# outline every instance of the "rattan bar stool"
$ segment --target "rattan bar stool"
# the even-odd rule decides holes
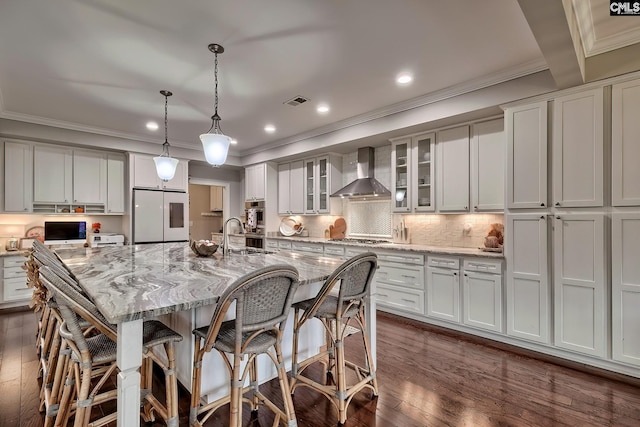
[[[371,282],[377,268],[377,257],[372,251],[355,256],[343,263],[327,279],[316,297],[294,304],[293,352],[291,389],[293,393],[298,386],[308,387],[319,392],[330,400],[338,411],[338,423],[346,423],[348,406],[356,393],[365,388],[371,389],[374,397],[378,395],[378,388],[366,324],[365,311],[365,298],[368,296]],[[298,344],[301,327],[312,318],[319,319],[323,324],[327,341],[327,350],[298,363]],[[344,346],[344,337],[355,331],[361,333],[365,352],[365,366],[360,366],[345,359]],[[304,375],[305,369],[317,361],[326,366],[326,384],[322,384]],[[356,381],[347,385],[347,368],[355,373]]]
[[[243,400],[249,403],[254,414],[260,404],[267,406],[275,415],[274,426],[280,423],[289,426],[297,426],[287,375],[282,356],[281,343],[286,320],[290,311],[293,296],[298,284],[298,272],[294,267],[283,265],[262,268],[235,281],[220,297],[209,325],[194,330],[195,346],[191,404],[189,426],[202,426],[215,411],[225,404],[230,404],[230,426],[237,427],[242,426],[242,406]],[[204,355],[215,348],[220,354],[228,369],[230,377],[230,394],[205,405],[201,405],[201,386],[202,362]],[[277,368],[279,382],[283,398],[284,408],[280,409],[259,391],[257,358],[258,354],[267,354]],[[235,302],[235,319],[224,321],[224,317],[231,307]],[[241,370],[241,361],[247,356],[246,366]],[[250,379],[250,386],[244,387],[248,375]],[[251,392],[249,398],[242,398],[247,391]]]
[[[73,319],[62,316],[67,326],[65,330],[61,329],[61,333],[72,334],[76,348],[72,348],[76,366],[67,370],[68,374],[63,393],[60,401],[56,424],[60,418],[64,424],[71,414],[70,399],[75,395],[76,401],[85,405],[76,413],[75,426],[83,426],[88,422],[92,406],[98,404],[96,396],[87,394],[86,384],[79,380],[74,388],[71,380],[74,376],[79,378],[77,362],[82,361],[83,366],[90,364],[89,357],[98,361],[101,366],[106,363],[115,365],[117,333],[116,327],[105,320],[92,302],[85,296],[79,292],[64,279],[55,274],[47,265],[40,268],[40,274],[46,287],[56,295],[56,302],[64,301],[65,306],[77,314],[75,318],[77,323],[78,316],[90,322],[100,333],[99,337],[84,338],[87,342],[89,354],[83,353],[78,343],[82,343],[83,339],[79,337]],[[150,320],[143,322],[143,357],[141,373],[143,408],[143,419],[148,422],[155,421],[155,412],[165,421],[168,427],[177,427],[179,419],[178,414],[178,399],[177,380],[175,372],[175,343],[182,340],[182,336],[158,321]],[[152,371],[153,361],[162,368],[165,376],[166,401],[163,405],[151,392]],[[168,363],[163,362],[151,349],[163,345]],[[103,418],[104,423],[115,421],[116,413]],[[83,371],[87,376],[91,371]],[[86,380],[85,376],[81,376],[81,380]],[[91,425],[102,425],[95,422]]]

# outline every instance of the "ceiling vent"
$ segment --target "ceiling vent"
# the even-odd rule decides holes
[[[310,100],[309,99],[302,96],[297,96],[293,98],[284,102],[284,104],[286,104],[292,106],[297,106],[306,102]]]

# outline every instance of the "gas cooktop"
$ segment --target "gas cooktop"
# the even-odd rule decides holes
[[[369,244],[378,244],[389,243],[389,241],[363,238],[348,238],[338,239],[332,238],[328,240],[331,241],[350,243]]]

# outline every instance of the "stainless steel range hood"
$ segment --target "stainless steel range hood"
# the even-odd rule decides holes
[[[381,183],[374,178],[374,147],[363,147],[358,150],[357,179],[329,196],[331,197],[361,197],[366,196],[391,197],[390,191],[384,187]]]

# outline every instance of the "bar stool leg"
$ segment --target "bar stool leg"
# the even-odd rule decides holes
[[[240,427],[242,424],[242,385],[240,381],[240,368],[241,356],[233,354],[233,364],[230,395],[230,427]]]
[[[197,415],[200,402],[201,378],[201,368],[204,349],[200,348],[201,340],[199,337],[195,337],[194,354],[194,360],[192,378],[191,404],[189,416],[189,425],[192,427],[200,425],[197,420]]]
[[[259,402],[258,369],[257,356],[252,356],[250,359],[249,373],[250,377],[252,398],[251,401],[251,414],[252,418],[257,417],[258,410],[260,401]]]
[[[373,360],[369,339],[368,335],[368,331],[366,328],[366,319],[363,311],[360,316],[360,325],[362,333],[363,343],[365,351],[366,361],[366,366],[369,370],[369,374],[372,378],[371,382],[373,389],[373,395],[376,396],[379,394],[378,389],[375,366]]]
[[[278,340],[274,347],[276,352],[277,364],[277,368],[280,387],[284,402],[283,403],[289,426],[295,426],[297,425],[291,392],[282,354],[281,344]]]
[[[167,427],[178,427],[179,422],[178,405],[178,391],[176,374],[175,369],[175,347],[173,342],[164,343],[164,348],[168,359],[167,370],[165,370],[166,405],[167,411]]]

